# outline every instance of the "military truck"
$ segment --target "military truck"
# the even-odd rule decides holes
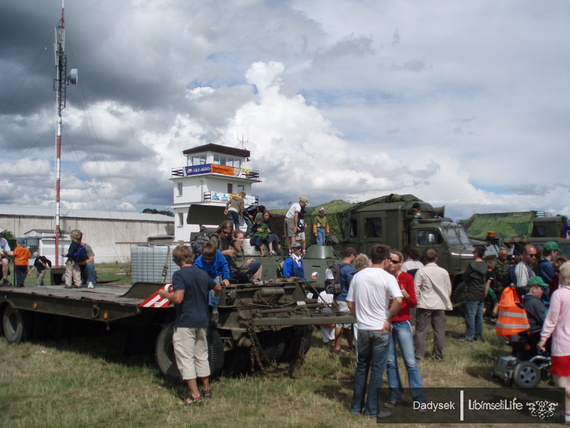
[[[179,381],[180,375],[175,363],[172,344],[173,321],[175,316],[173,305],[164,306],[155,295],[165,283],[147,282],[138,282],[133,285],[112,285],[98,286],[93,289],[66,289],[60,286],[25,287],[21,288],[5,287],[0,288],[0,331],[11,344],[35,338],[60,337],[66,334],[79,334],[87,329],[120,329],[125,335],[125,341],[129,344],[153,343],[158,367],[167,378]],[[210,364],[213,374],[239,374],[251,368],[262,368],[272,361],[287,362],[291,374],[302,363],[304,354],[309,349],[311,333],[314,325],[355,322],[351,315],[336,313],[321,313],[316,290],[307,282],[297,278],[291,278],[268,282],[262,285],[242,284],[233,284],[223,289],[219,307],[219,319],[211,323],[208,335]],[[92,346],[98,346],[95,338]]]
[[[423,251],[432,248],[438,251],[439,265],[448,270],[454,284],[461,282],[461,276],[469,262],[473,260],[473,247],[463,227],[444,217],[444,207],[436,208],[412,195],[398,195],[393,194],[350,205],[343,201],[336,201],[316,207],[305,218],[307,225],[306,231],[308,240],[312,240],[312,226],[318,214],[318,209],[324,207],[331,229],[331,235],[335,236],[333,247],[338,255],[345,247],[352,246],[360,253],[367,253],[373,245],[384,244],[401,250],[406,244],[413,244]]]
[[[568,239],[568,217],[561,215],[552,215],[546,212],[532,211],[525,212],[487,213],[483,214],[479,213],[472,215],[469,219],[459,222],[464,226],[469,237],[473,239],[486,240],[490,233],[503,246],[509,246],[513,245],[520,250],[528,243],[537,245],[541,247],[548,241],[556,241],[566,257],[570,257],[570,239]]]

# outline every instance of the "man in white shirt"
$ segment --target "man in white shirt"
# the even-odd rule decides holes
[[[291,246],[296,240],[296,235],[299,230],[299,214],[301,211],[302,207],[309,205],[309,199],[306,197],[301,197],[298,203],[292,204],[285,216],[284,227],[284,232],[288,239],[289,247],[291,250]]]
[[[358,330],[357,347],[358,357],[354,380],[354,393],[350,413],[357,414],[364,412],[365,417],[388,417],[390,412],[378,411],[378,390],[382,387],[391,336],[391,321],[399,311],[403,297],[395,277],[385,270],[390,262],[390,248],[384,245],[374,245],[370,251],[371,267],[366,268],[355,274],[348,292],[347,300],[349,309],[356,319],[356,326]],[[370,379],[367,386],[367,375],[370,370]]]
[[[517,287],[525,287],[527,284],[530,277],[536,276],[532,268],[539,261],[540,254],[535,245],[529,244],[524,247],[523,253],[521,255],[521,261],[517,264],[515,268],[516,284]]]

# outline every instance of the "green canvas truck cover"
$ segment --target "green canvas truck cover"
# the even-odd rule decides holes
[[[531,236],[533,225],[533,221],[537,214],[536,210],[526,212],[492,213],[482,214],[474,214],[467,220],[462,220],[458,222],[464,227],[469,237],[474,239],[485,240],[488,232],[495,232],[498,239],[506,239],[525,240]]]

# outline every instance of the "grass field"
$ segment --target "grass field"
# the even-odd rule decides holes
[[[120,335],[111,333],[107,335],[12,345],[0,337],[0,427],[70,427],[83,426],[104,427],[167,426],[212,427],[230,426],[247,427],[349,427],[376,426],[376,421],[349,414],[355,358],[352,354],[340,356],[332,353],[329,346],[322,343],[319,332],[314,332],[313,345],[296,379],[288,378],[285,366],[271,367],[266,378],[259,372],[237,378],[217,378],[213,382],[214,399],[199,408],[186,408],[175,405],[187,392],[183,386],[169,383],[161,377],[151,355],[126,357],[121,356]],[[491,325],[485,325],[485,341],[477,343],[463,343],[458,340],[464,332],[464,320],[449,314],[445,348],[445,363],[439,363],[429,357],[420,365],[425,387],[495,387],[499,385],[490,378],[496,357],[508,353],[508,348],[496,339]]]

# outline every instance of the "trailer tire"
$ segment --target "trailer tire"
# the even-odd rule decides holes
[[[162,328],[157,338],[155,349],[155,353],[157,364],[162,374],[169,380],[173,382],[181,382],[182,378],[177,366],[174,354],[174,350],[172,341],[172,337],[174,330],[174,324],[171,323]],[[212,377],[217,376],[222,370],[224,362],[224,346],[218,331],[215,329],[211,329],[208,333],[209,363]]]
[[[20,343],[25,341],[30,337],[32,325],[32,320],[31,315],[29,312],[19,309],[14,308],[10,303],[4,309],[2,323],[4,336],[9,343]]]

